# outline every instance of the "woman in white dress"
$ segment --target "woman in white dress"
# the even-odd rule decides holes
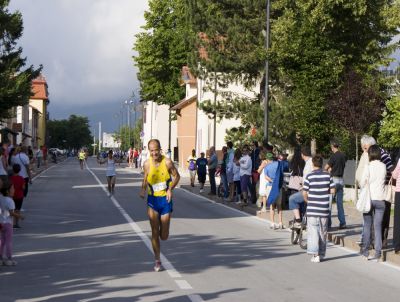
[[[266,211],[267,195],[266,184],[266,180],[264,172],[264,169],[269,162],[266,159],[266,155],[264,152],[260,152],[260,158],[262,162],[261,163],[259,167],[257,172],[260,174],[259,183],[259,196],[261,199],[261,210],[257,212],[260,213],[265,213]]]

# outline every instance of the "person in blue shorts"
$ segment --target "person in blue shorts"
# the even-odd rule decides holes
[[[160,257],[160,240],[167,240],[169,236],[170,221],[173,209],[172,196],[172,192],[180,180],[180,176],[174,164],[171,159],[166,157],[161,154],[161,146],[159,140],[155,139],[151,139],[148,144],[150,158],[145,161],[144,166],[144,176],[140,196],[144,199],[147,189],[147,201],[148,209],[147,211],[152,231],[152,238],[151,240],[155,258],[155,263],[154,270],[157,272],[162,270],[162,267]]]

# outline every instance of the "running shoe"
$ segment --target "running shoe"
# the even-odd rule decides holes
[[[154,269],[155,272],[159,272],[163,270],[162,265],[160,260],[156,260],[155,264]]]
[[[320,257],[317,255],[313,255],[311,259],[311,262],[315,263],[319,263],[320,261]]]
[[[7,260],[3,260],[3,265],[6,266],[13,266],[17,265],[17,262],[15,260],[9,259],[5,259]]]
[[[281,223],[279,223],[278,228],[281,229],[285,229],[286,227]]]

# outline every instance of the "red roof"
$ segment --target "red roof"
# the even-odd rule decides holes
[[[39,75],[37,78],[32,81],[32,93],[35,95],[31,96],[31,99],[38,99],[47,100],[48,98],[48,92],[47,88],[48,88],[46,80],[44,76],[43,75]]]

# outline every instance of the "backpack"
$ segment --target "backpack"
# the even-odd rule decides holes
[[[196,169],[195,162],[192,158],[189,162],[189,170],[193,171],[194,170]]]

